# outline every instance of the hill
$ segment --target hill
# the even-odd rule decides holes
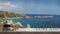
[[[12,12],[4,11],[0,11],[0,18],[9,17],[9,18],[12,17],[24,17],[25,15],[24,14],[20,14]]]

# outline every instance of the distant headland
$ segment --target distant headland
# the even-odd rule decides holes
[[[4,11],[0,11],[0,18],[3,18],[8,17],[10,18],[13,17],[11,18],[16,17],[24,17],[25,15],[24,14],[20,14],[13,12]]]

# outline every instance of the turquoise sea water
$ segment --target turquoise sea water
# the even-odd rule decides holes
[[[54,15],[54,17],[52,18],[25,18],[27,19],[23,18],[13,19],[14,23],[19,22],[21,22],[24,27],[26,27],[28,23],[29,25],[30,23],[31,28],[60,28],[60,15]],[[53,15],[52,14],[52,16],[53,16]]]

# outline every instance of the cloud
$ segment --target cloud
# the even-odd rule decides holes
[[[21,6],[19,6],[9,3],[11,2],[0,2],[0,10],[7,11],[14,9],[23,10],[25,9]]]

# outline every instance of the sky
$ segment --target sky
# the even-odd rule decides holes
[[[15,12],[23,14],[53,14],[60,15],[60,0],[0,0],[0,11],[4,11]]]

